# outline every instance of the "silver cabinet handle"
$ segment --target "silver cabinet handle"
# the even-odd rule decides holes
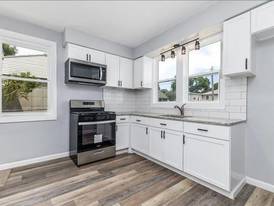
[[[91,55],[89,53],[89,60],[91,63]]]
[[[148,134],[148,128],[146,126],[146,134]]]
[[[86,54],[86,61],[89,61],[89,54]]]
[[[163,131],[163,139],[165,139],[165,131]]]
[[[137,119],[136,122],[141,122],[141,120]]]
[[[126,118],[120,118],[120,120],[126,120]]]
[[[164,123],[160,123],[161,126],[166,126],[168,125]]]
[[[143,81],[141,81],[141,87],[143,87]]]
[[[245,69],[248,70],[248,58],[246,58],[245,61]]]
[[[163,137],[163,131],[161,129],[161,140]]]
[[[183,144],[185,144],[185,135],[183,135]]]

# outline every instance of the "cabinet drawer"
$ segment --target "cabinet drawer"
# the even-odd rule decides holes
[[[159,127],[159,128],[172,130],[179,131],[183,131],[183,122],[179,121],[175,121],[162,119],[150,118],[149,125],[155,127]]]
[[[194,134],[211,137],[219,139],[228,140],[230,139],[230,127],[224,126],[213,125],[196,123],[184,122],[184,132]]]
[[[129,116],[116,116],[116,123],[126,123],[130,122],[130,120]]]
[[[138,116],[132,116],[131,118],[131,122],[134,123],[146,125],[148,126],[149,124],[149,118]]]

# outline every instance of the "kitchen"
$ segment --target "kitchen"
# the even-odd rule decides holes
[[[23,2],[2,2],[0,8],[0,41],[13,55],[3,55],[1,64],[2,98],[7,98],[5,91],[10,91],[9,82],[17,85],[20,89],[24,89],[22,82],[28,82],[32,92],[22,90],[30,96],[20,98],[13,104],[2,101],[0,121],[1,152],[0,165],[0,201],[1,205],[149,205],[188,205],[191,198],[198,199],[192,205],[202,205],[209,201],[209,205],[220,205],[221,201],[228,205],[273,205],[274,171],[272,127],[271,121],[273,97],[270,92],[274,89],[270,83],[273,61],[273,2],[255,1],[223,1],[147,2],[73,2]],[[71,146],[77,139],[70,140],[70,137],[81,137],[74,132],[82,134],[81,150],[89,153],[76,152],[80,162],[84,160],[83,166],[78,167],[68,158],[79,145]],[[29,66],[24,70],[28,57],[48,70],[36,73]],[[102,129],[98,124],[101,120],[105,126],[102,132],[94,134],[91,138],[97,149],[91,150],[83,144],[90,144],[90,132]],[[20,59],[20,74],[31,72],[30,76],[18,76],[11,72]],[[110,150],[104,151],[103,138],[111,135]],[[83,16],[100,17],[100,27]],[[80,120],[72,127],[72,115]],[[144,16],[139,19],[134,15],[144,10]],[[60,16],[55,11],[62,7],[66,8]],[[92,162],[106,157],[103,152],[115,157]],[[127,14],[131,21],[119,18]],[[42,193],[32,197],[36,189]],[[111,15],[115,15],[116,21],[111,22]],[[21,114],[17,114],[19,100]],[[47,190],[58,194],[53,197]],[[77,13],[72,17],[68,11]],[[133,188],[131,192],[125,193],[129,188]],[[103,10],[109,15],[101,14]]]

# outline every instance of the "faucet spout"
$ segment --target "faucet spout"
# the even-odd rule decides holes
[[[174,106],[174,108],[179,110],[180,111],[180,115],[183,116],[184,116],[184,106],[187,104],[183,104],[181,107],[177,105]]]

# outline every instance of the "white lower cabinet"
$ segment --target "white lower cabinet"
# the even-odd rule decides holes
[[[145,126],[140,124],[132,124],[131,129],[131,147],[135,150],[145,154],[148,154],[149,152],[149,140],[148,131],[148,127]]]
[[[129,144],[130,130],[130,124],[128,123],[120,123],[122,124],[117,124],[116,127],[116,150],[120,150],[129,148]]]
[[[228,191],[230,190],[230,142],[228,141],[211,138],[206,137],[197,135],[189,134],[185,134],[184,155],[184,171],[198,178],[224,189]]]
[[[157,128],[155,128],[151,127],[149,131],[149,155],[153,158],[158,160],[177,169],[178,169],[182,170],[183,160],[183,138],[182,133],[173,131],[171,130],[164,130]]]

